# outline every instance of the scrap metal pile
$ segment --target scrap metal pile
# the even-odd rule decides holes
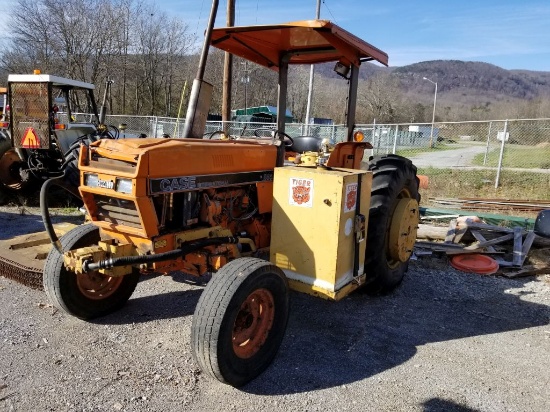
[[[531,229],[517,225],[510,227],[483,223],[477,216],[443,217],[452,218],[447,226],[424,224],[420,224],[418,232],[418,240],[415,245],[415,255],[419,257],[439,254],[448,257],[452,266],[460,270],[483,274],[499,274],[510,278],[550,273],[550,264],[547,258],[550,253],[550,210],[543,210],[538,215]],[[425,217],[424,221],[430,218]]]

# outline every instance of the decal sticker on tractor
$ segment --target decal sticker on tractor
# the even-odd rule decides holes
[[[171,193],[195,190],[198,189],[206,189],[245,184],[249,184],[263,182],[273,182],[273,171],[267,170],[259,171],[225,174],[188,176],[178,176],[153,179],[149,179],[149,193],[154,194]]]
[[[290,178],[290,183],[289,204],[291,205],[305,207],[313,207],[313,179],[294,178]]]
[[[354,211],[356,207],[357,199],[357,191],[358,187],[357,183],[354,183],[346,185],[346,192],[344,208],[344,213],[352,211]]]
[[[30,127],[25,130],[23,140],[22,138],[21,146],[22,148],[35,149],[40,148],[40,140],[37,135],[34,129]]]

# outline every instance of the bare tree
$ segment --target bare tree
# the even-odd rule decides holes
[[[309,67],[303,66],[292,66],[289,73],[288,102],[288,107],[296,120],[300,121],[304,121],[306,117],[307,104],[309,77]]]
[[[360,85],[358,93],[358,105],[366,109],[367,120],[370,121],[376,119],[377,122],[386,123],[391,123],[396,121],[398,112],[397,108],[400,97],[399,86],[399,80],[390,74],[381,73],[370,78],[365,82]]]
[[[180,96],[174,96],[173,90],[179,90],[185,79],[180,70],[192,43],[186,24],[175,18],[170,19],[163,13],[141,0],[17,0],[17,5],[10,14],[11,40],[2,53],[2,69],[9,73],[27,73],[38,68],[45,72],[95,83],[100,91],[108,78],[116,78],[114,91],[119,97],[110,100],[122,112],[127,112],[128,89],[132,89],[132,112],[140,115],[144,109],[147,114],[171,114],[173,103]]]

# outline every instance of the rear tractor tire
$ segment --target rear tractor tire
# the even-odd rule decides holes
[[[215,379],[236,387],[246,384],[264,371],[271,363],[277,353],[285,333],[289,310],[289,301],[288,284],[284,273],[277,267],[264,260],[253,258],[240,258],[230,262],[214,275],[201,295],[194,314],[192,325],[192,346],[194,358],[202,370]]]
[[[9,191],[16,192],[24,190],[31,182],[23,180],[19,172],[20,168],[25,162],[21,159],[16,151],[11,145],[11,141],[8,135],[0,131],[0,188]]]
[[[395,155],[383,155],[369,158],[368,170],[373,171],[373,177],[369,215],[365,263],[366,283],[363,287],[365,291],[372,294],[382,294],[390,292],[403,280],[414,245],[418,226],[420,197],[418,192],[419,180],[416,174],[417,169],[409,159]]]
[[[121,277],[111,277],[95,272],[79,275],[65,269],[63,256],[53,247],[47,257],[44,268],[44,288],[49,299],[56,307],[80,319],[90,319],[106,315],[115,311],[122,307],[130,297],[138,283],[140,274],[138,269],[134,269],[132,273]],[[63,249],[67,251],[97,244],[100,239],[98,228],[93,223],[75,227],[60,238]]]

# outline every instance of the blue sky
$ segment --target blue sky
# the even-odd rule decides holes
[[[388,53],[390,58],[390,66],[400,66],[427,60],[451,59],[488,62],[507,69],[520,69],[550,71],[550,0],[463,0],[459,1],[431,0],[387,0],[383,1],[361,0],[321,0],[321,18],[330,20]],[[314,18],[317,0],[236,0],[236,25],[277,23]],[[203,33],[211,6],[211,0],[148,0],[156,3],[157,7],[168,14],[178,16],[188,23],[192,32]],[[216,27],[225,25],[226,0],[220,0]],[[0,9],[3,15],[15,4],[15,0],[0,0]],[[5,19],[0,16],[0,39],[9,32]]]

